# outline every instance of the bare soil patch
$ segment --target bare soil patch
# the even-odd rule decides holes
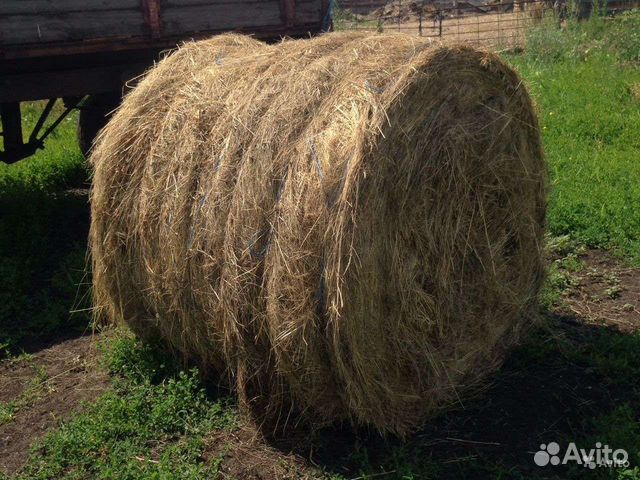
[[[98,355],[94,337],[89,335],[62,342],[38,352],[29,357],[20,358],[16,360],[6,360],[0,364],[0,401],[5,403],[19,400],[20,405],[12,419],[0,426],[0,472],[13,473],[23,465],[27,458],[30,445],[82,407],[82,402],[95,400],[109,385],[108,374],[98,366]]]
[[[6,403],[19,397],[23,392],[29,380],[35,377],[37,373],[33,365],[29,362],[25,360],[6,360],[0,364],[0,403]]]
[[[587,323],[598,325],[608,325],[629,333],[640,330],[640,268],[624,266],[608,252],[599,250],[590,250],[585,253],[582,259],[586,264],[585,268],[573,275],[573,283],[572,287],[564,299],[565,304],[564,313],[576,315]]]

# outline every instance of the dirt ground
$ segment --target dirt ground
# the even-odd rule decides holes
[[[565,313],[569,315],[573,314],[589,324],[611,326],[627,333],[631,333],[640,329],[640,269],[621,266],[619,262],[606,252],[596,251],[587,251],[581,259],[587,264],[585,268],[573,275],[574,283],[564,299],[566,305],[563,309]]]
[[[75,339],[67,340],[33,354],[3,361],[0,365],[0,402],[6,404],[10,402],[16,405],[12,418],[0,425],[0,472],[13,473],[26,462],[29,446],[81,408],[83,402],[95,400],[109,385],[109,376],[98,366],[98,354],[94,337],[86,335]]]
[[[513,455],[530,455],[531,439],[563,426],[567,411],[577,410],[587,403],[595,406],[612,401],[625,393],[606,387],[592,388],[599,380],[581,367],[569,364],[550,372],[527,357],[519,363],[517,351],[477,403],[472,398],[455,417],[445,417],[428,426],[412,443],[450,462],[469,460],[476,448],[505,456],[503,445],[509,445]],[[3,361],[0,365],[0,405],[14,405],[14,414],[0,422],[0,472],[10,473],[18,470],[26,461],[30,445],[82,407],[82,402],[94,400],[109,387],[109,376],[100,368],[95,336],[86,335],[59,343],[35,353]],[[262,479],[312,477],[311,469],[319,465],[330,472],[353,474],[346,452],[353,451],[360,441],[351,429],[332,429],[310,438],[301,437],[267,443],[249,425],[232,432],[215,433],[207,441],[207,458],[222,458],[221,471],[223,478]],[[580,257],[586,266],[573,275],[572,287],[565,293],[561,306],[551,314],[561,325],[561,334],[584,343],[590,342],[606,329],[625,335],[640,330],[640,268],[625,267],[607,252],[588,251]],[[372,456],[389,448],[389,442],[373,435],[368,437],[367,446]],[[532,415],[540,405],[545,405],[545,411]]]

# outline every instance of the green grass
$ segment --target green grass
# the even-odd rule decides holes
[[[524,54],[507,58],[525,79],[538,106],[540,122],[551,176],[551,193],[549,215],[549,230],[554,235],[568,234],[588,246],[612,249],[637,264],[640,260],[640,164],[640,62],[640,12],[607,23],[598,18],[585,24],[573,25],[565,33],[548,25],[532,33],[531,49]]]
[[[72,184],[82,183],[87,177],[87,170],[84,164],[84,159],[79,149],[76,138],[78,117],[77,112],[72,112],[50,135],[45,142],[45,148],[29,158],[11,165],[0,162],[0,186],[1,190],[24,187],[46,192],[52,192],[61,190]],[[22,114],[23,130],[25,138],[29,135],[43,109],[46,102],[30,102],[22,104]],[[63,111],[62,103],[58,101],[53,109],[48,121],[45,127]],[[2,138],[0,135],[0,148],[3,148]]]
[[[584,261],[579,257],[584,253],[585,247],[572,238],[569,234],[556,237],[548,237],[546,240],[546,253],[550,260],[547,278],[540,295],[540,302],[543,308],[551,310],[562,305],[562,298],[566,293],[570,292],[571,287],[575,287],[577,282],[573,274],[581,271],[585,265]]]
[[[28,380],[24,389],[18,397],[6,402],[0,402],[0,426],[14,420],[15,416],[21,409],[29,407],[31,404],[49,393],[50,387],[46,384],[49,379],[46,369],[34,362],[31,356],[27,354],[23,354],[10,360],[12,362],[25,362],[34,370],[35,375]]]
[[[32,447],[30,461],[17,478],[42,479],[66,477],[70,479],[103,478],[137,479],[144,478],[213,478],[217,471],[219,463],[216,458],[205,464],[202,457],[206,445],[204,436],[214,430],[235,428],[237,421],[235,408],[229,398],[212,396],[206,392],[196,369],[181,370],[175,360],[152,346],[144,345],[129,335],[117,335],[106,340],[104,347],[106,366],[113,376],[113,388],[74,419],[62,424],[60,428]]]

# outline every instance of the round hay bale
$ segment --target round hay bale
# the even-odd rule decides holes
[[[227,35],[185,45],[155,66],[128,96],[101,135],[91,158],[94,169],[91,240],[95,300],[98,311],[113,321],[124,322],[144,338],[160,338],[174,349],[214,370],[227,372],[243,403],[275,429],[302,420],[317,426],[342,419],[402,435],[418,427],[433,413],[458,402],[460,393],[479,383],[498,365],[536,315],[536,299],[544,274],[541,251],[545,211],[546,171],[534,109],[519,77],[495,55],[466,46],[436,46],[407,35],[338,33],[268,46],[243,36]]]

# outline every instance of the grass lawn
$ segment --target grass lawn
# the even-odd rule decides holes
[[[640,323],[628,323],[640,306],[640,72],[640,15],[627,16],[617,23],[596,20],[561,31],[545,25],[532,32],[527,51],[504,56],[522,75],[537,103],[552,182],[549,210],[550,275],[542,298],[544,323],[510,358],[485,389],[456,410],[438,418],[406,442],[344,427],[309,433],[268,443],[252,438],[230,395],[204,382],[196,369],[185,367],[153,345],[144,345],[123,330],[109,330],[98,335],[99,365],[90,367],[85,375],[105,374],[105,391],[75,414],[55,423],[46,436],[33,440],[27,462],[6,478],[236,478],[417,479],[440,478],[601,478],[640,480]],[[87,307],[85,260],[88,213],[86,190],[88,173],[75,142],[75,119],[72,115],[38,155],[12,166],[0,165],[0,266],[4,287],[0,292],[0,342],[5,370],[31,369],[24,386],[12,400],[0,396],[0,438],[35,405],[64,388],[39,357],[21,351],[35,351],[63,336],[76,336],[90,325],[87,312],[69,313]],[[553,441],[591,449],[598,442],[627,450],[630,467],[590,470],[581,466],[537,467],[532,460],[541,443]],[[34,124],[38,103],[24,109],[28,122]]]
[[[570,56],[556,56],[547,49],[548,45],[535,45],[540,50],[508,58],[526,80],[537,102],[545,148],[551,172],[552,186],[549,214],[549,230],[552,235],[569,234],[588,246],[612,249],[637,265],[640,260],[640,97],[640,70],[637,63],[621,60],[603,44],[594,40]],[[562,52],[572,51],[567,45],[561,43]],[[606,29],[595,37],[606,37]],[[640,32],[640,20],[633,27]],[[557,41],[553,35],[547,42]]]

